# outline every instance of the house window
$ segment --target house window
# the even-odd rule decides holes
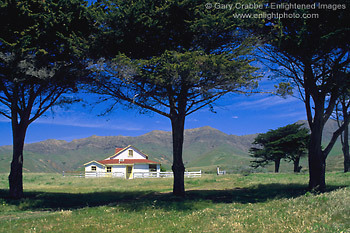
[[[157,165],[152,165],[154,164],[151,165],[150,163],[149,168],[149,172],[156,172],[157,170]]]
[[[133,150],[129,150],[128,153],[128,157],[133,157]]]
[[[107,167],[106,170],[107,172],[111,172],[112,171],[112,167]]]
[[[96,171],[97,170],[96,166],[91,166],[91,171]]]

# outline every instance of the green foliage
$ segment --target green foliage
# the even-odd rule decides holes
[[[275,85],[276,91],[276,95],[278,95],[284,97],[289,96],[287,95],[292,95],[293,93],[293,88],[291,84],[287,82],[282,82],[277,85]]]
[[[125,53],[128,57],[137,59],[144,58],[150,58],[161,55],[167,50],[181,52],[191,50],[202,50],[208,53],[212,53],[222,46],[233,47],[241,46],[246,39],[252,35],[237,29],[253,25],[257,26],[258,22],[254,19],[244,20],[241,18],[233,17],[232,12],[228,10],[219,10],[206,8],[207,1],[201,0],[197,1],[185,0],[176,1],[174,0],[153,0],[135,1],[131,4],[121,0],[106,1],[108,0],[100,0],[95,3],[92,8],[95,13],[98,23],[101,25],[99,34],[97,36],[96,45],[92,55],[96,57],[114,58],[117,53]],[[249,47],[252,45],[248,43],[241,47]],[[216,3],[226,3],[220,0]]]
[[[255,77],[250,73],[255,70],[248,64],[250,60],[239,60],[233,59],[237,56],[234,52],[219,54],[221,55],[207,54],[201,51],[179,53],[172,51],[167,51],[159,57],[155,57],[148,60],[129,60],[124,56],[118,56],[111,65],[110,69],[101,67],[103,78],[97,78],[97,88],[92,90],[97,93],[128,101],[132,105],[136,105],[169,117],[170,111],[174,110],[177,112],[183,111],[187,115],[211,103],[226,93],[238,91],[249,90],[256,87]],[[161,110],[164,108],[169,110],[169,112]]]
[[[2,43],[0,47],[2,56],[8,57],[15,56],[14,66],[19,66],[18,62],[34,56],[35,60],[34,64],[35,69],[46,68],[48,69],[54,65],[67,65],[78,61],[83,57],[87,47],[87,36],[91,34],[90,23],[92,20],[89,15],[86,7],[87,3],[81,0],[67,1],[56,1],[52,0],[44,1],[18,1],[13,0],[9,1],[3,1],[1,5],[1,25],[3,32],[0,39]],[[6,79],[10,78],[3,74]]]
[[[256,168],[260,166],[266,166],[270,161],[278,162],[282,159],[288,159],[292,161],[299,161],[300,157],[304,154],[307,149],[309,138],[309,130],[305,128],[302,128],[302,125],[294,123],[274,130],[270,130],[266,133],[260,134],[254,139],[253,146],[250,151],[252,157],[257,159],[251,162],[251,166]]]
[[[88,47],[88,37],[91,33],[91,18],[87,9],[87,3],[81,0],[67,1],[20,1],[12,0],[10,1],[2,1],[0,7],[0,24],[3,31],[0,37],[0,61],[1,67],[0,74],[1,78],[0,87],[0,114],[11,119],[10,110],[18,109],[13,114],[18,114],[26,120],[24,116],[29,114],[32,118],[30,122],[42,115],[46,110],[56,102],[60,104],[75,101],[67,98],[58,99],[63,93],[76,90],[77,82],[83,75],[85,53]]]
[[[166,169],[163,164],[162,166],[161,164],[160,168],[160,172],[166,172]]]
[[[217,55],[211,54],[207,54],[201,51],[180,53],[172,51],[167,51],[159,57],[155,57],[148,60],[132,60],[123,55],[119,55],[110,63],[103,62],[96,66],[99,76],[95,78],[96,86],[92,88],[92,92],[98,93],[102,95],[101,99],[105,100],[109,96],[117,102],[123,100],[132,107],[136,105],[144,110],[151,110],[168,117],[170,113],[171,109],[177,112],[182,111],[187,115],[213,102],[226,93],[231,92],[249,91],[257,86],[256,77],[252,73],[255,69],[250,66],[248,59],[235,59],[239,54],[234,51]],[[106,111],[111,111],[114,105]],[[169,112],[163,110],[169,109]],[[181,105],[182,109],[178,109]]]
[[[269,43],[276,47],[280,51],[290,55],[294,58],[299,60],[303,60],[302,62],[317,60],[316,57],[326,60],[327,54],[332,54],[336,50],[341,49],[339,50],[347,49],[349,45],[349,24],[345,23],[350,19],[348,6],[350,2],[346,0],[337,1],[338,6],[342,6],[341,9],[333,10],[327,10],[321,7],[329,4],[329,2],[324,0],[317,2],[317,5],[316,9],[292,9],[288,12],[301,15],[306,14],[317,14],[318,17],[296,17],[291,19],[289,18],[272,18],[266,26],[267,29],[272,39]],[[284,13],[286,9],[270,9],[271,12],[278,13]],[[308,5],[315,3],[312,1],[300,2],[295,4],[302,3]],[[284,4],[293,4],[293,1],[285,1]],[[324,61],[320,61],[315,63],[321,65]],[[269,1],[269,3],[274,3],[273,1]]]

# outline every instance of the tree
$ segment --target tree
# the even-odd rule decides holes
[[[256,159],[250,163],[253,168],[263,167],[267,165],[272,161],[275,165],[275,170],[274,168],[275,174],[279,172],[280,163],[281,159],[285,158],[285,154],[278,148],[271,146],[269,142],[272,140],[267,134],[260,134],[253,140],[253,145],[257,145],[254,147],[250,148],[249,152],[252,154],[250,155]]]
[[[335,117],[340,128],[343,123],[345,119],[349,118],[350,114],[350,102],[349,100],[350,96],[350,92],[349,85],[347,85],[346,87],[345,85],[346,90],[344,92],[339,98],[336,105],[335,112]],[[349,131],[349,126],[346,126],[342,134],[341,135],[341,139],[342,149],[344,157],[344,171],[345,173],[350,171],[350,162]],[[350,79],[350,77],[347,78]]]
[[[301,157],[305,156],[307,152],[310,137],[308,128],[303,128],[303,125],[299,124],[293,124],[291,125],[286,126],[286,127],[289,132],[283,140],[284,141],[286,142],[285,148],[289,148],[286,151],[286,159],[293,161],[294,167],[293,171],[296,173],[300,172],[301,166],[299,166],[299,164]]]
[[[21,1],[12,0],[0,2],[0,22],[2,30],[0,41],[0,114],[11,120],[13,136],[13,155],[9,179],[10,197],[20,199],[23,195],[23,180],[22,176],[23,162],[23,150],[26,133],[29,125],[41,116],[49,109],[56,104],[70,103],[75,100],[62,95],[76,90],[77,81],[80,76],[84,66],[81,62],[84,52],[88,25],[90,25],[85,2],[79,0],[69,1],[57,1],[53,0],[39,1]]]
[[[250,152],[252,157],[257,159],[251,162],[251,166],[255,168],[269,164],[271,161],[275,163],[275,172],[278,173],[281,159],[287,159],[294,162],[294,172],[299,172],[299,162],[301,157],[305,152],[307,148],[308,139],[309,139],[308,129],[302,128],[302,124],[295,124],[297,123],[278,128],[279,129],[274,130],[270,130],[266,133],[260,134],[254,139],[253,143],[254,147],[251,147]]]
[[[212,107],[212,103],[225,94],[231,92],[247,92],[256,87],[255,77],[251,73],[256,70],[249,65],[250,61],[246,55],[252,45],[244,39],[250,37],[242,30],[238,30],[235,23],[227,20],[226,15],[213,11],[205,10],[205,1],[136,1],[132,5],[123,1],[117,1],[105,8],[106,4],[101,2],[96,5],[107,11],[102,24],[106,26],[102,31],[100,38],[104,38],[102,43],[97,46],[107,59],[94,66],[96,70],[95,76],[96,86],[91,91],[102,95],[102,101],[113,100],[107,112],[112,111],[117,103],[121,102],[132,107],[138,106],[141,111],[153,111],[170,119],[172,127],[173,147],[173,160],[174,184],[173,191],[174,195],[183,196],[185,192],[184,185],[184,166],[182,158],[183,140],[185,121],[186,116],[206,106]]]
[[[344,130],[349,123],[350,118],[346,118],[341,126],[334,132],[330,142],[323,150],[322,145],[322,134],[325,123],[330,117],[335,107],[337,99],[338,99],[347,82],[346,77],[342,74],[349,69],[350,59],[349,49],[350,27],[348,23],[350,19],[349,8],[349,1],[338,1],[343,9],[335,11],[322,9],[322,7],[327,6],[327,1],[320,1],[314,6],[318,5],[316,9],[292,9],[288,13],[294,13],[299,15],[300,17],[287,18],[289,17],[272,19],[263,27],[266,31],[261,34],[269,40],[263,50],[265,62],[276,75],[285,79],[299,91],[300,97],[305,104],[307,118],[311,133],[310,138],[308,160],[309,158],[309,189],[317,191],[324,191],[326,187],[325,178],[326,159],[338,137]],[[311,1],[302,1],[303,4],[315,4]],[[283,4],[296,4],[298,3],[288,1]],[[284,13],[286,12],[276,10],[275,13]],[[320,17],[311,17],[312,14],[316,14]],[[309,14],[310,17],[301,17],[301,16]]]
[[[236,61],[231,58],[237,55],[233,53],[225,53],[220,55],[206,54],[200,51],[179,53],[174,51],[167,51],[161,56],[146,60],[137,60],[133,61],[125,57],[115,59],[115,64],[109,64],[103,63],[104,68],[100,67],[101,71],[100,75],[96,78],[96,88],[91,91],[103,95],[103,100],[109,99],[113,99],[115,103],[119,101],[124,101],[133,105],[158,113],[170,119],[172,127],[173,151],[173,164],[172,169],[174,173],[174,184],[173,193],[180,196],[184,195],[184,173],[185,169],[182,158],[182,154],[185,120],[186,116],[206,106],[210,106],[216,100],[225,94],[232,92],[237,92],[248,91],[256,86],[255,77],[251,75],[252,68],[243,60]]]

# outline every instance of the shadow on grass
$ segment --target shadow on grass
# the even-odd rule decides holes
[[[208,203],[239,203],[243,204],[264,202],[275,199],[292,198],[304,195],[307,191],[307,187],[299,184],[279,184],[269,184],[259,185],[253,188],[241,188],[222,190],[191,190],[186,192],[186,197],[182,198],[173,196],[171,193],[159,193],[150,191],[117,192],[111,191],[88,193],[62,193],[40,192],[25,192],[25,197],[20,200],[16,200],[8,199],[8,190],[0,190],[0,199],[2,199],[8,204],[13,205],[17,205],[20,210],[50,210],[54,211],[59,210],[72,210],[86,207],[109,206],[118,206],[129,211],[141,211],[150,208],[160,208],[168,210],[178,210],[182,211],[207,208]],[[335,186],[328,186],[327,192],[343,187]]]

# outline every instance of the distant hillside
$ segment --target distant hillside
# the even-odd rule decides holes
[[[325,143],[330,141],[333,135],[333,131],[334,132],[339,128],[337,122],[334,120],[329,120],[328,122],[327,120],[325,127],[324,126],[323,136],[323,140]],[[304,124],[306,128],[309,128],[308,124],[306,120],[301,120],[296,123],[300,124]]]
[[[121,136],[92,136],[87,138],[75,140],[70,142],[52,139],[36,143],[26,144],[24,151],[24,171],[29,172],[58,172],[74,170],[83,170],[83,164],[92,160],[100,160],[112,155],[116,147],[124,147],[131,144],[148,154],[152,160],[160,161],[166,169],[170,169],[172,161],[172,141],[171,132],[161,131],[156,130],[143,135],[135,137]],[[216,166],[220,166],[225,169],[240,168],[248,167],[251,159],[248,152],[252,142],[258,134],[239,136],[226,134],[216,129],[207,126],[199,128],[185,130],[183,159],[187,169],[201,169],[215,171]],[[2,172],[9,172],[12,150],[12,146],[2,146],[0,149],[0,167]],[[336,127],[336,122],[330,122],[326,125],[324,134],[327,141]],[[332,154],[341,158],[341,154],[340,145],[338,143]],[[298,123],[307,123],[304,121]],[[335,164],[341,164],[336,161]]]
[[[171,132],[161,131],[156,130],[143,135],[135,137],[121,136],[92,136],[87,138],[75,140],[70,142],[51,139],[36,143],[26,144],[24,151],[24,170],[30,172],[58,172],[70,170],[83,169],[83,164],[92,160],[100,160],[112,155],[116,147],[124,147],[131,144],[135,146],[150,156],[151,159],[161,162],[169,170],[172,162],[172,141]],[[185,130],[184,151],[183,158],[187,168],[199,165],[206,166],[215,165],[219,165],[223,158],[226,162],[237,156],[244,157],[248,162],[249,158],[247,153],[251,143],[256,135],[237,136],[233,135],[228,135],[216,129],[209,127],[203,127],[194,129]],[[11,159],[11,146],[2,146],[0,149],[0,159],[1,163],[0,168],[8,173]],[[211,161],[206,159],[211,156]]]

